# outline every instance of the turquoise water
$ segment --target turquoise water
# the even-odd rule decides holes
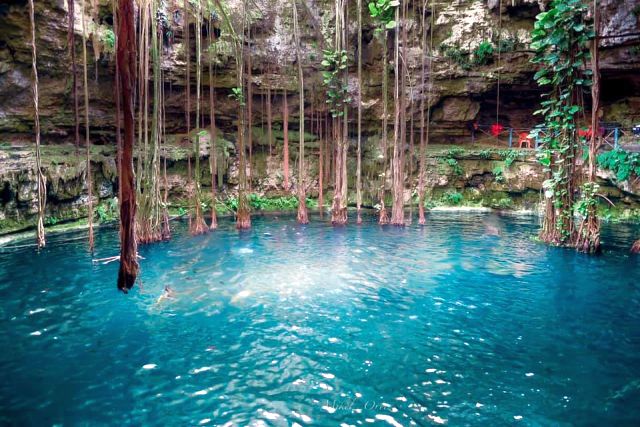
[[[537,227],[531,218],[510,218],[493,215],[433,213],[427,227],[380,228],[368,217],[363,225],[335,229],[315,217],[309,226],[298,226],[292,217],[255,218],[251,232],[238,233],[231,222],[222,220],[219,232],[191,238],[178,223],[173,241],[141,247],[142,286],[126,296],[116,290],[117,263],[93,265],[83,239],[56,245],[54,236],[40,255],[29,249],[0,251],[0,409],[0,424],[27,425],[320,425],[530,425],[631,425],[640,422],[640,260],[626,253],[637,231],[621,226],[606,228],[604,256],[590,257],[539,245],[529,239]],[[99,230],[96,258],[117,254],[117,229]],[[167,285],[174,289],[174,298],[158,299]]]

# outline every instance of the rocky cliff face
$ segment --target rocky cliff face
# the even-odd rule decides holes
[[[433,25],[433,62],[424,92],[421,83],[421,2],[412,2],[409,20],[409,43],[406,61],[410,75],[409,98],[414,100],[415,127],[419,127],[421,93],[429,94],[425,104],[431,107],[430,144],[469,143],[471,122],[489,125],[497,120],[505,127],[528,129],[539,121],[531,114],[538,106],[540,91],[532,82],[533,70],[528,42],[535,15],[546,6],[546,0],[461,0],[435,2],[426,18],[428,26]],[[25,0],[9,0],[0,5],[0,171],[2,195],[0,220],[21,222],[33,208],[33,167],[29,149],[33,146],[28,8]],[[36,1],[36,15],[43,143],[51,147],[48,169],[50,208],[61,206],[60,217],[82,216],[86,190],[83,186],[83,167],[64,156],[74,156],[68,145],[73,142],[73,116],[69,59],[67,49],[67,0]],[[254,116],[254,187],[259,191],[274,191],[282,174],[280,167],[282,137],[276,133],[275,153],[270,158],[263,130],[266,122],[265,95],[271,88],[274,129],[281,129],[283,91],[287,89],[292,130],[298,127],[297,89],[290,3],[270,0],[256,0],[251,15],[251,44],[247,48],[251,55]],[[640,11],[635,0],[602,0],[602,85],[604,120],[628,127],[640,121],[640,48],[637,36],[618,36],[640,32]],[[96,193],[108,199],[117,191],[113,158],[115,135],[113,85],[114,63],[111,33],[113,18],[111,2],[104,0],[87,0],[85,17],[87,25],[91,138],[96,147]],[[331,34],[332,2],[328,0],[305,0],[301,13],[307,112],[326,114],[325,96],[320,77],[323,38]],[[182,30],[182,2],[168,0],[165,9],[175,37],[163,50],[168,134],[171,141],[180,142],[186,129],[184,109],[186,60]],[[382,45],[365,10],[363,55],[364,65],[363,90],[364,150],[373,163],[378,153],[382,109],[381,82]],[[233,148],[238,117],[237,106],[228,96],[236,81],[233,55],[223,33],[215,48],[217,63],[213,83],[203,74],[204,94],[212,83],[216,90],[216,124],[227,142],[227,167],[223,178],[232,192],[236,170]],[[81,60],[81,2],[76,2],[76,53]],[[351,55],[356,53],[355,2],[349,11]],[[309,135],[309,174],[313,177],[318,135]],[[502,51],[478,62],[478,46],[488,43]],[[224,1],[233,19],[241,9],[239,0]],[[354,66],[348,88],[355,95],[358,89]],[[486,163],[480,176],[493,171],[491,163]],[[194,45],[191,39],[191,67],[195,67]],[[372,164],[369,173],[370,181],[378,176]],[[195,87],[195,68],[191,75],[191,88]],[[463,182],[479,182],[476,174]],[[295,163],[295,140],[291,158]],[[180,158],[173,163],[179,170]],[[539,181],[530,187],[535,192]],[[492,144],[507,144],[504,140]]]

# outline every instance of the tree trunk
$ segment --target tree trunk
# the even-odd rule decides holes
[[[248,181],[248,188],[250,192],[252,188],[253,170],[253,143],[252,139],[253,135],[252,129],[253,123],[253,102],[252,79],[251,43],[251,31],[249,27],[247,32],[248,36],[248,40],[247,42],[249,54],[247,56],[247,81],[246,85],[247,89],[247,108],[248,112],[247,121],[247,138],[249,154],[248,162],[248,166],[249,171],[247,179]]]
[[[81,11],[82,17],[83,45],[83,68],[84,88],[85,126],[86,165],[86,176],[88,191],[88,222],[89,226],[88,231],[88,240],[89,250],[93,253],[94,245],[93,220],[92,187],[90,145],[89,104],[88,89],[87,60],[86,47],[86,36],[85,9],[85,2],[82,0],[82,7]]]
[[[394,91],[395,110],[394,131],[393,163],[393,202],[391,220],[391,224],[399,226],[404,226],[404,171],[403,158],[405,130],[403,113],[404,107],[404,84],[403,86],[398,78],[402,77],[402,83],[404,83],[404,74],[403,67],[400,62],[399,48],[400,44],[400,25],[396,28],[395,39],[395,57],[394,64],[395,68]],[[396,22],[399,23],[399,8],[396,8]],[[404,41],[404,22],[402,26],[403,38]]]
[[[46,181],[42,169],[40,145],[40,124],[39,101],[39,83],[37,67],[37,54],[35,30],[35,17],[33,0],[29,0],[29,12],[31,28],[32,67],[33,77],[32,87],[33,91],[34,117],[35,144],[36,166],[38,193],[38,201],[37,199],[38,211],[37,228],[36,241],[38,248],[43,248],[45,244],[44,216],[46,204]]]
[[[358,29],[357,50],[358,48],[357,65],[358,93],[357,102],[357,151],[356,189],[357,225],[362,223],[361,212],[362,198],[361,163],[362,149],[361,145],[362,121],[362,4],[362,0],[357,0],[357,7],[358,12],[357,21]]]
[[[598,120],[598,114],[600,106],[600,80],[598,38],[599,30],[599,18],[600,12],[598,7],[597,0],[593,0],[594,32],[595,33],[591,48],[592,88],[591,86],[592,96],[591,139],[589,143],[588,164],[588,183],[583,186],[583,197],[587,197],[590,201],[587,207],[587,212],[580,225],[576,243],[576,249],[580,252],[594,254],[600,252],[600,221],[597,214],[597,206],[595,202],[596,180],[596,156],[599,143]]]
[[[201,22],[202,15],[201,4],[199,1],[196,5],[196,18],[195,22],[196,34],[196,91],[196,130],[194,152],[194,198],[193,196],[195,214],[193,222],[191,224],[190,231],[192,235],[197,235],[205,233],[207,229],[203,216],[201,201],[201,184],[200,155],[200,131],[197,127],[201,126],[200,120],[201,106]]]
[[[420,117],[420,143],[419,152],[420,160],[418,186],[418,201],[419,225],[425,225],[424,194],[426,166],[426,148],[425,125],[425,57],[427,49],[426,42],[426,0],[423,5],[421,22],[422,26],[422,44],[421,67],[421,94]],[[431,58],[431,51],[429,56]]]
[[[246,105],[242,100],[245,92],[244,87],[245,78],[244,73],[244,49],[240,42],[236,41],[237,86],[241,89],[242,96],[239,107],[240,115],[238,124],[239,154],[239,179],[238,206],[236,220],[236,228],[240,230],[250,229],[251,225],[251,221],[247,193],[246,160],[245,133]],[[243,0],[243,38],[244,36],[244,31],[248,24],[247,19],[247,6],[248,0]],[[224,8],[220,10],[224,13]]]
[[[124,122],[124,137],[122,141],[122,154],[120,176],[120,184],[122,188],[122,197],[120,201],[120,219],[121,229],[120,238],[121,244],[120,263],[117,286],[125,293],[133,287],[139,270],[137,259],[137,244],[135,234],[136,197],[134,185],[133,159],[134,131],[133,89],[135,85],[135,74],[136,54],[134,16],[134,7],[133,0],[118,0],[119,9],[118,18],[117,59],[119,68]]]
[[[323,214],[324,196],[323,194],[324,182],[323,178],[324,174],[324,167],[323,148],[325,144],[324,139],[321,117],[318,111],[317,118],[317,124],[319,136],[319,146],[318,175],[319,187],[318,208],[321,218]]]
[[[289,152],[288,129],[288,115],[287,92],[285,88],[283,99],[283,140],[284,138],[283,147],[283,163],[284,185],[284,190],[287,191],[289,190]]]
[[[191,145],[190,132],[190,107],[191,100],[190,77],[190,42],[189,19],[189,0],[184,0],[183,7],[183,17],[184,21],[183,26],[183,41],[186,60],[185,101],[185,122],[186,120],[187,133],[186,137],[188,145]],[[191,179],[191,154],[189,150],[187,150],[187,192],[193,191]],[[188,220],[190,230],[192,220],[190,211],[189,213]]]
[[[272,128],[272,118],[271,95],[271,90],[270,85],[267,89],[267,99],[266,103],[267,115],[267,133],[269,149],[269,156],[271,159],[272,153],[272,143],[273,139]]]
[[[210,146],[210,160],[211,182],[211,219],[210,230],[215,230],[217,227],[216,200],[216,185],[217,163],[217,136],[215,122],[215,99],[213,77],[213,65],[211,56],[211,52],[209,52],[209,86],[210,128],[210,135],[211,139]],[[209,48],[210,50],[213,42],[212,33],[213,30],[211,20],[209,20]]]
[[[294,36],[296,47],[296,53],[298,66],[299,94],[299,138],[298,181],[298,204],[297,219],[300,224],[306,224],[309,222],[306,204],[305,181],[304,176],[304,157],[305,153],[304,140],[305,111],[304,104],[304,85],[302,63],[302,57],[300,53],[300,42],[297,11],[296,0],[292,0],[293,6]]]
[[[389,219],[388,212],[385,205],[385,190],[387,175],[387,166],[388,144],[387,136],[388,128],[388,99],[387,95],[388,89],[388,48],[387,44],[388,40],[388,30],[384,28],[383,35],[383,66],[382,87],[383,107],[382,130],[382,167],[383,173],[381,174],[380,193],[379,197],[380,201],[379,222],[380,225],[385,225],[389,223]]]
[[[346,225],[348,220],[347,209],[347,190],[348,186],[347,165],[348,141],[348,114],[347,102],[343,102],[342,119],[342,129],[340,130],[338,125],[334,126],[336,146],[335,159],[335,184],[334,195],[331,214],[331,222],[335,225]],[[347,31],[346,23],[348,19],[344,16],[348,11],[345,0],[336,0],[336,12],[335,51],[340,52],[346,49]],[[344,71],[343,83],[346,87],[348,84],[348,66]]]
[[[72,94],[74,106],[74,121],[75,135],[74,133],[75,151],[77,157],[79,154],[79,138],[80,140],[79,131],[79,112],[77,90],[76,52],[75,43],[75,0],[67,0],[68,8],[68,47],[70,55],[72,78]]]

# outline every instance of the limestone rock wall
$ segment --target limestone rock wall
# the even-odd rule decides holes
[[[431,106],[430,144],[467,144],[470,139],[469,124],[474,121],[489,125],[497,120],[505,126],[527,129],[540,120],[531,114],[538,106],[540,91],[532,82],[533,69],[528,43],[535,16],[546,4],[546,0],[437,0],[427,16],[427,26],[433,22],[433,64],[425,78],[426,88],[421,87],[421,2],[411,0],[407,62],[411,78],[407,96],[414,101],[414,124],[418,128],[422,93],[429,94],[424,107]],[[251,57],[254,116],[253,121],[253,187],[266,194],[282,193],[282,119],[283,91],[287,89],[292,140],[299,123],[295,55],[290,4],[274,0],[256,0],[250,14],[251,44],[246,48]],[[0,222],[4,231],[23,223],[33,212],[33,109],[32,105],[28,10],[26,0],[7,0],[0,4],[0,192]],[[67,48],[67,0],[43,0],[35,2],[43,143],[50,148],[47,169],[50,214],[60,219],[82,217],[86,200],[82,162],[74,161],[70,66]],[[96,151],[93,166],[97,197],[107,201],[118,192],[115,174],[114,60],[109,38],[113,23],[112,2],[104,0],[87,0],[88,57],[91,139]],[[640,13],[635,0],[601,0],[603,42],[602,61],[604,119],[628,127],[640,121],[640,49],[638,37],[615,35],[640,32]],[[184,107],[186,58],[182,30],[182,1],[166,0],[166,10],[174,35],[171,43],[163,48],[168,140],[177,153],[172,163],[172,187],[177,200],[184,183],[184,148],[179,142],[187,139]],[[365,182],[369,194],[375,194],[380,169],[381,79],[382,42],[374,33],[374,25],[365,10],[363,33],[363,111]],[[304,0],[300,11],[307,111],[325,117],[327,105],[320,74],[324,39],[332,34],[333,2],[329,0]],[[216,125],[225,143],[224,189],[233,194],[237,172],[235,152],[238,107],[228,96],[236,81],[234,55],[224,30],[215,47],[217,62],[213,82],[203,72],[203,92],[206,97],[212,84],[216,91]],[[431,184],[437,197],[438,189],[467,191],[481,187],[496,192],[537,194],[542,178],[531,160],[526,162],[527,174],[504,172],[504,182],[496,182],[493,160],[478,158],[474,167],[471,159],[460,159],[463,170],[476,171],[469,176],[457,177],[442,169],[439,156],[434,155]],[[317,194],[318,133],[307,124],[309,193]],[[474,65],[474,49],[485,41],[497,46],[500,39],[505,51],[482,65]],[[276,141],[271,157],[265,135],[267,89],[271,89],[273,118]],[[75,27],[79,80],[81,75],[81,26],[80,1],[75,2]],[[355,1],[349,8],[350,55],[356,56]],[[192,130],[195,126],[195,39],[191,44]],[[238,0],[223,1],[231,18],[238,22],[242,2]],[[348,87],[353,96],[358,92],[353,63]],[[619,190],[613,197],[623,201],[638,190]],[[297,147],[294,139],[290,149],[292,166],[296,163]],[[203,102],[205,124],[208,128],[208,102]],[[355,169],[353,154],[348,167]],[[293,172],[293,186],[298,184]],[[500,98],[496,93],[500,81]],[[206,65],[207,51],[202,55]]]
[[[429,12],[426,25],[434,24],[434,59],[428,104],[433,107],[432,142],[455,141],[468,136],[467,125],[472,119],[486,124],[495,121],[497,103],[499,120],[503,125],[527,128],[538,122],[530,113],[538,106],[540,92],[530,79],[535,71],[529,61],[532,54],[528,49],[529,35],[535,16],[546,3],[542,0],[447,0],[434,3],[434,17]],[[251,11],[251,44],[246,51],[251,55],[255,123],[265,121],[264,96],[268,87],[273,90],[274,122],[281,122],[282,91],[287,88],[293,126],[297,119],[297,89],[291,11],[288,3],[271,0],[256,0]],[[640,52],[638,37],[611,37],[617,34],[640,33],[640,13],[635,0],[602,0],[603,43],[602,66],[605,119],[629,125],[640,120]],[[73,137],[70,65],[67,49],[67,0],[44,0],[36,2],[36,12],[43,143],[69,142]],[[32,120],[28,8],[25,0],[9,0],[0,5],[0,142],[31,142]],[[114,22],[110,2],[105,0],[87,1],[86,23],[88,31],[90,116],[93,141],[112,145],[115,131],[113,89],[114,59],[108,36]],[[324,38],[332,35],[333,3],[329,0],[305,0],[301,13],[302,47],[308,92],[306,98],[307,110],[327,111],[320,73]],[[182,2],[167,0],[166,9],[174,36],[172,44],[163,49],[163,68],[166,80],[168,126],[171,133],[183,132],[186,127],[184,111],[185,55],[182,34]],[[363,98],[365,129],[370,133],[379,133],[381,114],[381,40],[374,36],[374,25],[364,10],[364,61]],[[213,84],[217,91],[218,126],[234,134],[238,109],[228,96],[230,88],[236,86],[234,55],[228,40],[223,33],[216,48],[218,63]],[[412,84],[408,96],[415,101],[414,115],[418,118],[421,93],[421,2],[411,1],[409,21],[409,48],[407,60]],[[495,55],[486,65],[474,65],[474,49],[484,41],[497,46],[499,41],[503,48],[499,64]],[[350,55],[356,55],[355,1],[350,10]],[[76,53],[81,61],[81,27],[80,2],[76,0]],[[238,21],[242,3],[238,0],[225,2],[232,20]],[[356,93],[355,67],[352,60],[350,90]],[[210,83],[204,72],[203,93],[207,94]],[[192,65],[195,69],[195,42],[191,39]],[[191,72],[191,87],[195,97],[195,72]],[[499,79],[501,96],[496,96]]]

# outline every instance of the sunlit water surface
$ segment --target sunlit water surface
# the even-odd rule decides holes
[[[640,421],[640,258],[627,254],[636,230],[620,226],[605,229],[605,255],[590,258],[568,250],[548,248],[529,240],[537,229],[532,219],[473,214],[431,214],[428,227],[380,228],[371,217],[363,225],[334,228],[315,217],[309,226],[298,226],[292,217],[255,218],[250,232],[238,233],[230,220],[222,220],[218,232],[193,238],[177,223],[173,241],[141,247],[141,285],[127,296],[116,291],[117,263],[93,265],[84,240],[60,243],[79,234],[52,237],[46,249],[37,255],[32,249],[0,250],[0,424],[31,425],[322,425],[504,425],[631,425]],[[117,230],[98,231],[95,258],[117,254]],[[175,298],[157,300],[167,285],[175,290]]]

